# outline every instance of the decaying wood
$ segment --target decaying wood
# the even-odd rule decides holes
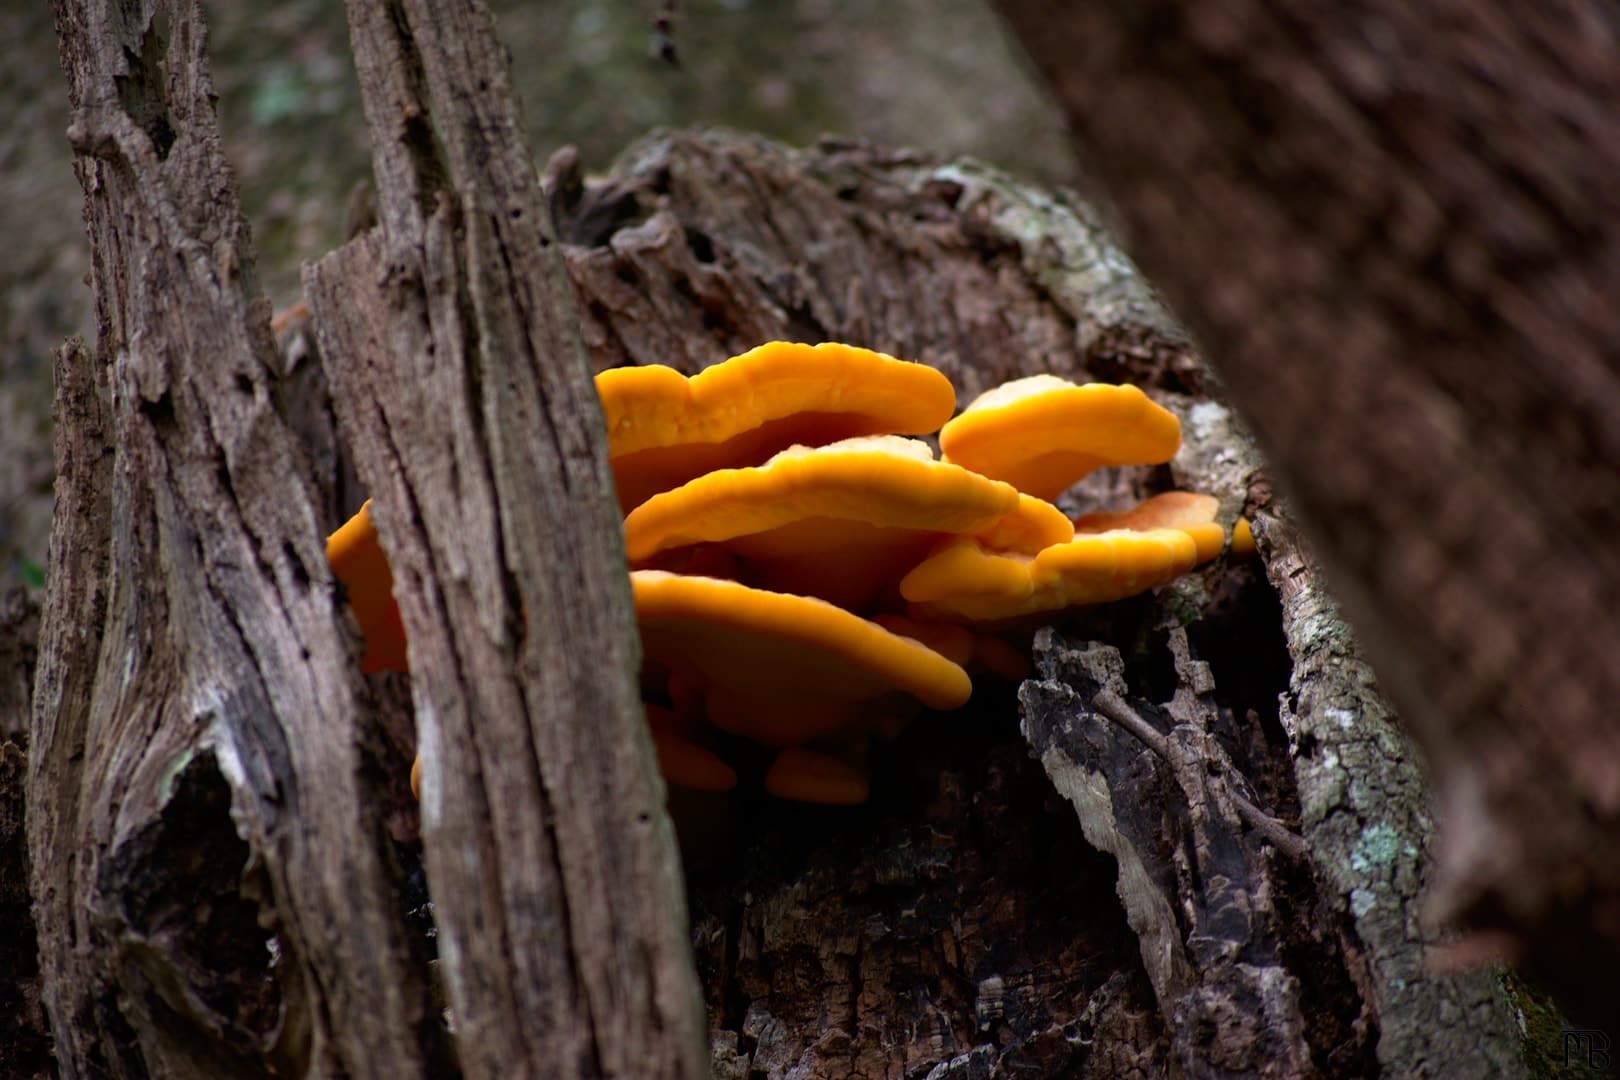
[[[1436,914],[1518,937],[1526,960],[1558,989],[1570,1014],[1620,1031],[1620,727],[1612,722],[1620,690],[1620,549],[1613,541],[1620,523],[1620,306],[1620,184],[1620,31],[1610,6],[1593,0],[1266,5],[1157,0],[1066,5],[1005,0],[999,5],[1056,91],[1094,176],[1118,212],[1127,246],[1197,333],[1276,467],[1377,670],[1430,759],[1446,836],[1437,854]]]
[[[1019,690],[1026,736],[1056,788],[1074,804],[1088,841],[1117,858],[1119,896],[1141,941],[1141,950],[1171,1041],[1173,1059],[1188,1076],[1243,1075],[1290,1077],[1315,1075],[1299,978],[1283,959],[1287,917],[1272,906],[1283,890],[1273,879],[1272,863],[1280,850],[1267,836],[1246,826],[1238,809],[1239,779],[1214,736],[1220,723],[1209,666],[1191,659],[1185,631],[1178,628],[1167,636],[1177,678],[1175,694],[1161,712],[1150,703],[1129,703],[1124,663],[1117,649],[1103,644],[1077,651],[1046,628],[1034,640],[1038,675]],[[1346,1062],[1355,1062],[1368,1031],[1347,1045],[1329,1047]],[[1127,712],[1148,731],[1133,731],[1113,714]],[[1320,1038],[1329,1025],[1311,1025]]]
[[[678,865],[636,685],[637,653],[618,521],[597,403],[578,336],[574,305],[518,119],[504,52],[480,3],[349,4],[351,37],[373,145],[379,225],[310,269],[306,284],[336,413],[372,502],[406,629],[423,769],[422,833],[460,1065],[470,1075],[694,1077],[704,1072],[702,1012],[691,965]]]
[[[1133,473],[1102,481],[1103,492],[1128,498],[1146,482],[1215,492],[1230,517],[1268,487],[1252,442],[1211,390],[1190,345],[1086,211],[1065,196],[1035,191],[980,166],[936,163],[848,143],[795,152],[743,136],[670,133],[628,151],[606,177],[585,186],[567,156],[554,161],[547,180],[581,299],[595,364],[660,361],[694,370],[742,345],[732,333],[874,340],[901,355],[928,356],[970,393],[995,380],[1046,370],[1130,379],[1150,387],[1181,416],[1187,442],[1168,476]],[[1458,1063],[1483,1062],[1497,1075],[1519,1075],[1513,1009],[1487,970],[1443,979],[1422,971],[1422,949],[1436,937],[1419,919],[1431,814],[1410,750],[1370,678],[1344,688],[1336,664],[1303,653],[1291,687],[1289,646],[1326,632],[1349,647],[1343,624],[1315,609],[1274,610],[1256,570],[1228,567],[1185,580],[1163,597],[1164,609],[1188,624],[1198,648],[1219,655],[1216,695],[1228,713],[1220,736],[1271,808],[1286,803],[1310,839],[1311,869],[1284,871],[1291,932],[1301,926],[1317,964],[1300,990],[1314,1067],[1328,1075],[1443,1073]],[[743,857],[744,877],[732,890],[700,890],[696,899],[699,953],[720,1065],[832,1076],[846,1060],[916,1062],[915,1046],[893,1035],[929,1023],[944,1031],[934,1059],[998,1076],[1015,1070],[1022,1042],[979,1032],[969,1011],[943,993],[881,1004],[847,971],[850,954],[871,957],[885,923],[865,896],[819,882],[869,880],[861,861],[881,862],[889,904],[929,911],[933,863],[916,853],[881,855],[895,825],[882,815],[866,840],[862,819],[834,818],[837,838],[806,865]],[[1277,702],[1286,690],[1292,730],[1332,724],[1348,709],[1360,717],[1358,754],[1338,758],[1321,742],[1301,738],[1296,762]],[[1398,874],[1357,858],[1352,823],[1393,844]],[[1321,584],[1289,562],[1297,548],[1271,545],[1261,566],[1320,597]],[[971,781],[974,750],[929,758],[943,792]],[[815,987],[767,976],[814,954],[832,975]],[[1008,875],[962,873],[958,886],[970,894],[1011,892]],[[1046,1030],[1023,997],[1007,1004],[1008,1030]],[[923,797],[911,812],[937,827],[965,809]],[[743,851],[803,845],[765,827],[755,837],[745,831]],[[858,939],[822,939],[815,928],[845,924],[851,910],[868,930]],[[982,865],[977,834],[964,826],[953,837],[964,863]],[[1023,796],[1002,782],[974,794],[973,810]],[[824,1046],[817,1043],[839,1001],[860,1003]],[[988,723],[1014,741],[1010,699]],[[915,986],[948,985],[936,969],[911,968]],[[929,305],[907,299],[925,260]],[[1017,939],[1022,926],[999,920],[977,932]],[[1109,1065],[1079,1055],[1068,1066],[1106,1076]],[[1171,1060],[1167,1033],[1152,1059]],[[1368,887],[1379,889],[1377,907],[1365,911]],[[1137,1020],[1162,1033],[1166,1019]],[[983,978],[982,966],[956,977]]]
[[[400,917],[401,883],[384,835],[372,711],[323,553],[306,457],[281,412],[283,384],[234,191],[218,146],[199,15],[194,5],[64,4],[57,10],[92,241],[99,329],[95,360],[70,347],[59,368],[59,498],[32,731],[29,823],[45,978],[61,1069],[71,1075],[238,1075],[266,1070],[377,1075],[442,1070],[448,1055],[421,961]],[[536,697],[510,713],[597,734],[612,741],[611,774],[564,738],[545,747],[553,769],[571,773],[532,814],[503,818],[532,850],[500,850],[512,865],[484,864],[485,881],[508,884],[499,904],[549,932],[480,934],[463,955],[574,964],[583,994],[526,969],[529,993],[496,981],[486,994],[523,1006],[526,1015],[493,1026],[505,1039],[462,1040],[463,1066],[488,1075],[560,1074],[559,1059],[586,1073],[690,1075],[701,1046],[671,848],[633,695],[628,603],[614,536],[605,467],[590,435],[594,404],[583,364],[559,352],[537,370],[563,373],[544,384],[554,431],[564,431],[562,462],[501,437],[502,428],[536,429],[544,415],[518,378],[486,366],[492,408],[460,431],[492,438],[459,461],[470,476],[487,471],[509,501],[504,560],[482,562],[484,657],[464,642],[465,678],[479,679],[493,646],[507,645],[505,685],[522,670]],[[470,305],[484,340],[546,325],[535,272],[509,297],[514,281],[469,275]],[[592,663],[567,666],[511,644],[502,604],[543,612]],[[520,777],[492,796],[510,808],[539,783],[510,744],[483,769]],[[524,864],[540,879],[560,865],[575,915],[564,928],[559,893],[525,897]],[[481,1036],[486,1016],[446,963],[465,1032]],[[502,243],[469,211],[457,223],[486,260],[501,257]],[[453,727],[452,694],[419,679],[425,715]],[[541,515],[566,482],[575,524]],[[488,816],[462,825],[469,849],[491,841]],[[571,1005],[548,1015],[532,997],[536,986]],[[518,228],[528,249],[539,249],[538,213]],[[568,827],[592,805],[600,810],[589,834]],[[459,905],[440,911],[452,947]],[[444,475],[415,493],[443,501]],[[539,204],[532,170],[514,184]],[[471,34],[438,27],[442,40],[467,43]],[[457,69],[479,79],[494,57]],[[453,308],[463,295],[452,287],[433,296]],[[467,185],[476,209],[488,191]]]
[[[71,344],[57,362],[57,502],[30,733],[28,822],[41,959],[59,1066],[66,1075],[211,1076],[311,1070],[366,1075],[421,1071],[438,1038],[426,986],[395,911],[398,884],[376,813],[375,775],[366,751],[366,696],[324,557],[304,455],[273,401],[278,362],[230,174],[220,152],[200,19],[194,4],[59,3],[56,16],[74,117],[71,131],[92,249],[98,336],[93,357]]]
[[[1293,750],[1303,827],[1329,889],[1345,901],[1358,939],[1378,945],[1366,950],[1364,963],[1371,997],[1381,1003],[1379,1057],[1387,1072],[1398,1075],[1508,1075],[1524,1069],[1513,1046],[1515,1014],[1501,1005],[1504,992],[1495,973],[1486,968],[1435,978],[1429,960],[1437,942],[1432,919],[1425,917],[1431,857],[1423,841],[1433,833],[1432,813],[1417,752],[1378,691],[1377,681],[1340,617],[1303,542],[1279,503],[1260,485],[1256,491],[1258,547],[1281,603],[1281,621],[1292,663],[1288,690],[1278,715]]]

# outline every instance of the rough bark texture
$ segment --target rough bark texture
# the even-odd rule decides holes
[[[1158,0],[1060,6],[1028,0],[999,4],[1057,93],[1094,176],[1120,215],[1125,243],[1209,349],[1296,504],[1379,671],[1431,760],[1445,829],[1434,905],[1440,915],[1516,936],[1524,958],[1558,987],[1572,1015],[1620,1028],[1620,728],[1611,721],[1620,691],[1620,547],[1619,428],[1611,420],[1620,401],[1620,245],[1619,29],[1610,6],[1589,0],[1285,5]]]
[[[379,225],[309,270],[306,284],[337,415],[373,500],[373,514],[390,557],[407,634],[423,767],[422,832],[461,1064],[472,1075],[697,1076],[702,1070],[702,1014],[686,946],[686,917],[675,853],[637,694],[635,641],[616,508],[573,303],[488,13],[477,4],[350,5],[351,36],[372,138]]]
[[[288,391],[213,115],[202,22],[193,3],[62,2],[57,17],[94,264],[97,352],[64,348],[57,368],[57,507],[30,732],[28,827],[42,970],[59,1065],[66,1076],[441,1075],[458,1067],[428,988],[425,941],[405,928],[405,886],[381,817],[402,782],[321,547],[330,485],[316,485],[286,407]],[[493,111],[475,118],[446,105],[463,204],[396,169],[381,185],[395,243],[391,281],[401,305],[431,302],[448,327],[437,389],[455,394],[460,473],[432,475],[378,515],[399,552],[418,506],[441,507],[457,485],[467,501],[430,517],[440,542],[428,589],[452,598],[430,631],[412,604],[413,648],[423,649],[417,713],[429,745],[468,776],[465,800],[439,799],[438,773],[430,773],[428,820],[451,828],[468,877],[449,869],[441,920],[462,1068],[479,1075],[693,1075],[702,1056],[701,1028],[670,837],[635,699],[628,599],[587,370],[565,347],[569,294],[545,288],[539,196],[502,87],[454,85],[459,77],[498,84],[501,68],[479,14],[436,4],[407,20],[425,32],[410,53],[432,61],[391,73],[452,79],[435,96]],[[469,715],[488,715],[487,737],[508,739],[477,766],[456,751]],[[417,211],[435,210],[431,284],[409,258]],[[434,137],[423,106],[401,119],[413,140],[387,147],[420,152]],[[405,33],[405,14],[364,4],[375,34]],[[497,919],[470,941],[461,934],[498,883]],[[515,634],[523,608],[566,630],[560,637]],[[444,535],[472,522],[490,550],[461,552]],[[443,834],[428,830],[429,859],[448,857]],[[468,153],[502,155],[469,177]],[[530,333],[548,348],[501,352]],[[487,695],[456,700],[451,676]],[[505,276],[459,270],[507,260]],[[573,516],[544,511],[566,497]]]
[[[1515,1063],[1507,1057],[1509,1015],[1499,1007],[1503,991],[1494,973],[1483,970],[1427,979],[1436,936],[1431,921],[1423,918],[1430,859],[1423,841],[1434,829],[1418,754],[1379,693],[1377,681],[1340,617],[1298,532],[1264,485],[1256,485],[1258,546],[1281,603],[1282,626],[1293,666],[1278,718],[1294,751],[1303,830],[1317,856],[1317,867],[1332,891],[1344,900],[1358,938],[1381,944],[1364,957],[1365,978],[1383,1016],[1378,1056],[1388,1072],[1397,1075],[1504,1075]]]
[[[395,914],[397,882],[375,809],[378,771],[369,761],[365,695],[324,557],[303,454],[273,401],[279,362],[252,273],[252,255],[215,129],[201,22],[193,5],[59,4],[56,14],[74,119],[71,131],[93,253],[98,336],[94,357],[72,344],[58,356],[56,417],[58,497],[31,723],[28,821],[41,958],[59,1065],[66,1075],[245,1075],[269,1068],[375,1074],[420,1070],[437,1040],[426,987]]]
[[[1131,702],[1124,661],[1116,647],[1098,644],[1078,651],[1044,628],[1034,646],[1039,678],[1026,681],[1020,691],[1025,734],[1059,792],[1074,805],[1089,842],[1114,856],[1118,865],[1117,889],[1131,924],[1140,937],[1142,957],[1170,1035],[1172,1058],[1190,1075],[1316,1076],[1298,979],[1281,955],[1290,915],[1274,906],[1285,893],[1275,879],[1277,858],[1296,858],[1258,832],[1247,838],[1238,807],[1240,781],[1216,738],[1221,718],[1208,665],[1191,659],[1186,632],[1178,627],[1166,639],[1175,664],[1175,694],[1162,711],[1148,702]],[[1336,1075],[1360,1064],[1366,1031],[1346,1040],[1318,1011],[1310,1027],[1334,1062]],[[1141,735],[1100,712],[1105,695],[1146,730]]]

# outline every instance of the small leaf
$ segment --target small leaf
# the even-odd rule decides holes
[[[43,589],[45,584],[45,571],[41,566],[25,558],[18,558],[16,562],[19,575],[26,586],[31,589]]]

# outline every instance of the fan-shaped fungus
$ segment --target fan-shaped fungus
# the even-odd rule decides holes
[[[870,793],[870,780],[865,771],[835,756],[799,747],[789,747],[779,752],[766,774],[763,784],[767,793],[780,799],[829,805],[857,805],[865,802]]]
[[[361,662],[362,671],[371,673],[388,670],[406,671],[406,639],[399,612],[392,595],[392,577],[387,558],[380,545],[369,513],[370,503],[368,499],[357,513],[328,537],[326,551],[329,564],[334,574],[345,587],[350,604],[365,640],[365,650]]]
[[[988,548],[1032,553],[1072,536],[1072,525],[1057,507],[959,467],[935,461],[928,445],[915,439],[886,436],[850,439],[818,448],[793,447],[755,468],[719,470],[649,499],[625,518],[626,548],[633,566],[646,566],[662,554],[702,543],[721,544],[741,561],[743,579],[766,589],[818,597],[857,610],[915,566],[944,535],[978,536]]]
[[[1105,384],[1078,385],[1052,375],[1037,375],[1008,382],[982,394],[940,432],[942,459],[1012,484],[1021,491],[1043,499],[1054,499],[1087,473],[1111,465],[1158,464],[1169,460],[1180,446],[1180,426],[1176,416],[1152,401],[1136,386]]]
[[[1182,491],[1171,491],[1150,497],[1129,510],[1116,512],[1097,511],[1083,515],[1074,520],[1075,534],[1096,534],[1119,530],[1147,531],[1162,528],[1180,529],[1192,537],[1197,548],[1197,564],[1216,557],[1225,542],[1225,532],[1215,520],[1220,504],[1214,496]]]
[[[817,446],[865,434],[929,434],[948,420],[955,407],[955,391],[947,377],[930,366],[839,343],[807,344],[772,341],[689,377],[661,365],[607,369],[596,376],[596,384],[607,426],[610,463],[614,470],[622,510],[627,512],[653,495],[715,470],[756,465],[794,444]]]
[[[936,709],[955,709],[966,702],[972,689],[965,670],[930,648],[818,599],[751,588],[740,583],[650,571],[633,571],[631,577],[644,654],[649,660],[707,684],[711,720],[725,729],[769,745],[787,745],[832,734],[855,720],[859,705],[899,690]]]
[[[1180,446],[1178,419],[1134,387],[1076,383],[1038,375],[988,390],[952,421],[956,395],[947,377],[933,368],[847,345],[771,342],[689,377],[663,366],[616,368],[596,376],[621,506],[636,614],[645,657],[644,690],[674,708],[647,704],[647,720],[661,771],[671,787],[723,793],[738,783],[715,729],[779,749],[763,780],[766,791],[780,798],[847,806],[867,799],[864,750],[872,733],[890,739],[922,708],[957,709],[973,691],[965,666],[1021,679],[1028,664],[1012,645],[969,623],[989,623],[1124,597],[1164,583],[1219,552],[1224,540],[1213,497],[1177,492],[1156,496],[1123,513],[1091,513],[1071,522],[1049,501],[1096,467],[1166,462]],[[368,504],[328,539],[327,555],[366,637],[363,670],[406,669],[405,636]],[[851,611],[899,596],[911,613],[862,618]],[[941,460],[924,442],[903,437],[940,430]],[[413,793],[420,788],[421,761],[410,773]]]
[[[1076,606],[1118,600],[1164,584],[1218,553],[1224,539],[1218,526],[1199,517],[1214,514],[1215,500],[1206,496],[1170,499],[1161,496],[1123,514],[1082,517],[1073,540],[1048,547],[1034,556],[989,552],[970,538],[957,538],[945,543],[902,580],[899,591],[917,612],[932,617],[992,622]],[[1110,527],[1135,520],[1148,528]],[[1173,521],[1177,524],[1157,525],[1156,521]]]

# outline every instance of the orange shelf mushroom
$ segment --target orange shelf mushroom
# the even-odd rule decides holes
[[[767,793],[779,799],[828,805],[852,806],[864,803],[870,795],[870,780],[866,771],[835,756],[799,747],[789,747],[779,752],[765,775],[764,786]]]
[[[971,682],[963,668],[926,646],[826,602],[809,597],[771,592],[728,581],[643,570],[631,572],[632,588],[645,657],[673,673],[706,684],[710,719],[716,726],[767,745],[784,746],[832,735],[864,718],[862,706],[899,690],[934,709],[960,708],[971,694]]]
[[[916,612],[930,617],[985,622],[995,622],[1077,606],[1115,601],[1163,585],[1219,553],[1225,538],[1213,520],[1217,502],[1212,497],[1171,493],[1175,498],[1158,497],[1122,514],[1090,515],[1079,520],[1073,540],[1046,548],[1034,556],[989,552],[970,538],[948,540],[901,582],[900,591]]]
[[[817,448],[794,447],[777,454],[761,467],[715,471],[650,499],[629,514],[624,523],[626,548],[633,567],[656,566],[659,557],[701,544],[719,544],[739,559],[742,580],[769,590],[817,597],[850,609],[860,609],[916,565],[943,536],[970,534],[994,549],[1032,553],[1071,537],[1074,527],[1057,507],[963,468],[936,461],[927,443],[895,436],[853,438]]]
[[[660,705],[646,704],[644,708],[661,772],[668,784],[705,792],[726,792],[737,786],[736,772],[716,754],[699,744],[695,739],[697,724]]]
[[[406,639],[399,611],[392,594],[392,577],[387,558],[380,545],[369,513],[370,503],[368,499],[357,513],[328,537],[326,548],[327,559],[334,574],[344,586],[366,644],[360,668],[366,673],[407,670]]]
[[[1215,520],[1220,504],[1214,496],[1182,491],[1171,491],[1150,497],[1128,510],[1115,512],[1092,512],[1073,519],[1075,534],[1097,534],[1120,530],[1148,531],[1162,528],[1179,529],[1193,538],[1197,549],[1197,564],[1205,562],[1218,555],[1226,541],[1225,532]]]
[[[841,343],[769,342],[689,377],[662,365],[614,368],[599,373],[595,380],[607,427],[609,452],[622,510],[627,513],[647,499],[714,470],[757,465],[790,445],[822,445],[851,437],[875,434],[924,434],[939,430],[955,409],[955,390],[947,377],[932,367]]]
[[[1135,387],[1073,383],[1048,375],[1016,380],[981,395],[954,420],[955,392],[947,376],[930,367],[850,345],[770,342],[691,376],[660,365],[610,369],[596,376],[621,509],[649,693],[674,707],[645,706],[661,772],[672,788],[725,793],[739,782],[718,731],[776,748],[763,787],[779,798],[835,805],[863,803],[871,788],[863,757],[871,735],[892,739],[922,708],[957,709],[972,693],[967,667],[1015,680],[1027,674],[1027,657],[987,630],[1021,616],[1118,599],[1165,583],[1218,553],[1225,541],[1211,497],[1173,491],[1128,510],[1069,519],[1049,501],[1094,468],[1167,462],[1181,445],[1179,421]],[[365,671],[406,670],[406,643],[387,560],[372,524],[368,504],[328,539],[328,561],[345,587],[366,642]],[[899,598],[910,603],[908,613],[863,618],[853,612]],[[940,459],[925,442],[905,437],[939,431]],[[420,760],[410,776],[413,792],[420,788]]]
[[[1054,499],[1079,479],[1100,467],[1164,463],[1176,454],[1181,440],[1179,420],[1133,385],[1078,384],[1047,374],[1013,380],[982,394],[939,432],[942,458],[1013,486],[1040,499]]]

